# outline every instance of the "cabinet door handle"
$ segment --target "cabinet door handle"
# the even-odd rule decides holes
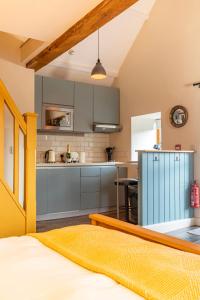
[[[180,159],[177,155],[175,158],[175,161],[180,161]]]
[[[159,157],[156,155],[155,154],[153,161],[159,161]]]

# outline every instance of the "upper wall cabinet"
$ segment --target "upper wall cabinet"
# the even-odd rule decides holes
[[[46,103],[62,105],[73,106],[74,104],[74,82],[65,80],[57,79],[49,77],[43,77],[43,102]]]
[[[41,129],[42,127],[42,118],[41,114],[42,110],[42,76],[35,76],[35,111],[38,115],[37,118],[37,129]]]
[[[119,89],[110,87],[96,86],[89,84],[70,81],[36,75],[35,77],[35,111],[38,115],[37,129],[42,129],[42,104],[45,103],[52,105],[61,105],[74,107],[74,132],[86,133],[93,132],[93,123],[103,123],[120,125],[120,96]]]
[[[119,89],[115,88],[106,87],[98,86],[94,86],[94,122],[97,123],[118,124],[120,123],[120,118],[119,114],[120,108],[120,96]]]
[[[93,124],[93,87],[90,85],[76,82],[75,85],[74,107],[74,131],[77,132],[92,132],[93,130],[92,126]]]

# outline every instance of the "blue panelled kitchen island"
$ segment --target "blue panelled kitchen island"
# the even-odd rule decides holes
[[[190,192],[191,186],[194,180],[194,151],[172,151],[168,150],[164,151],[151,150],[149,151],[139,151],[138,162],[139,181],[138,190],[138,223],[143,226],[178,220],[185,219],[193,217],[194,211],[190,206]]]

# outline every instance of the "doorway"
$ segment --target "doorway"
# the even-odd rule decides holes
[[[145,114],[146,115],[132,116],[131,119],[131,157],[132,161],[138,161],[138,150],[160,150],[162,145],[161,130],[161,112],[155,112],[157,113]]]

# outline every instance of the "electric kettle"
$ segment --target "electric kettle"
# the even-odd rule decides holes
[[[54,163],[55,161],[55,151],[51,149],[45,152],[45,162],[48,163]]]

